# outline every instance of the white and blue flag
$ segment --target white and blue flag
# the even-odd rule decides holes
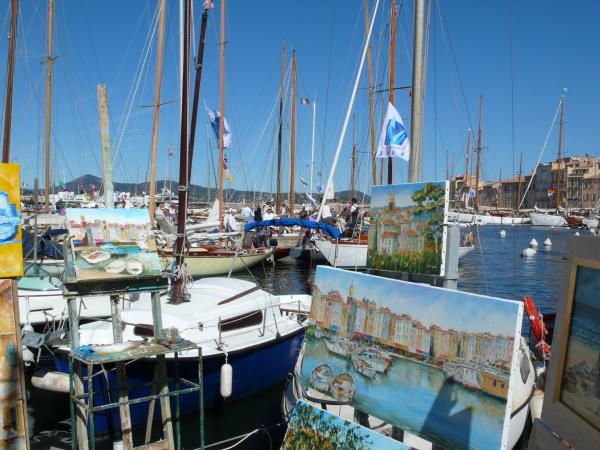
[[[408,161],[410,157],[410,144],[407,133],[400,115],[392,104],[388,102],[388,108],[381,134],[376,156],[379,158],[398,157]]]
[[[208,109],[207,108],[207,112],[209,116],[210,122],[216,136],[217,142],[219,138],[219,119],[220,115],[219,111]],[[231,147],[232,135],[229,125],[225,117],[224,120],[223,146],[223,147],[227,148]]]

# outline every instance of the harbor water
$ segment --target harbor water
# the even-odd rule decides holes
[[[463,231],[473,231],[477,247],[462,259],[459,268],[459,289],[467,291],[520,301],[524,295],[531,295],[543,313],[555,311],[559,294],[564,252],[567,238],[574,235],[575,230],[565,229],[537,228],[529,226],[485,226],[477,228],[469,228]],[[206,444],[215,442],[265,427],[268,432],[260,432],[248,438],[239,448],[248,449],[279,448],[286,426],[281,424],[280,402],[283,386],[279,385],[259,394],[231,402],[225,402],[220,408],[206,411]],[[33,449],[70,448],[69,408],[66,396],[55,395],[33,389],[28,385],[29,402],[28,409]],[[277,262],[275,267],[266,262],[253,268],[251,273],[241,272],[234,276],[257,282],[264,289],[274,294],[297,293],[309,293],[314,268],[303,262],[286,258]],[[191,448],[198,443],[198,416],[192,415],[182,418],[182,443],[185,448]],[[533,237],[539,242],[538,254],[530,258],[521,257],[522,251]],[[437,384],[436,374],[424,374],[423,378],[428,381],[410,380],[403,381],[421,386],[423,382]],[[542,242],[549,237],[553,245],[546,249]],[[506,238],[500,238],[500,229],[506,230]],[[400,373],[395,375],[400,382],[404,379]],[[466,400],[465,394],[460,394],[459,401]],[[528,333],[528,326],[524,323],[524,333]],[[580,230],[581,235],[587,235],[588,231]],[[224,448],[226,444],[214,448]]]

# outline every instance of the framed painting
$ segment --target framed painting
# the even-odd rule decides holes
[[[443,224],[447,223],[449,195],[449,181],[410,183],[391,185],[383,185],[373,186],[371,192],[369,234],[367,257],[367,267],[371,269],[426,274],[443,276],[445,272],[444,262],[447,233]]]
[[[18,164],[12,163],[0,163],[0,274],[0,278],[11,278],[23,275],[22,230],[21,232],[20,217],[21,206],[20,195],[20,168]]]
[[[593,448],[600,440],[600,240],[592,237],[573,237],[567,242],[566,261],[564,267],[552,349],[552,355],[548,370],[546,388],[541,420],[548,427],[575,448]]]

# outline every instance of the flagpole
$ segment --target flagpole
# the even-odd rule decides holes
[[[317,216],[317,221],[319,221],[322,215],[326,195],[332,185],[333,179],[337,165],[351,113],[364,64],[372,32],[375,19],[376,18],[379,4],[379,0],[376,0],[373,14],[366,38],[365,45],[363,49],[359,67],[353,88],[353,89],[344,121],[342,131],[338,143],[335,155],[324,193]]]

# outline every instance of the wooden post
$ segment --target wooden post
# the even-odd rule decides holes
[[[410,136],[411,140],[411,152],[409,164],[409,182],[415,182],[419,181],[420,173],[422,138],[423,110],[423,103],[425,86],[424,79],[424,75],[425,63],[424,59],[425,9],[425,0],[415,0],[414,31],[414,39],[412,89],[411,132]]]
[[[377,175],[376,152],[375,140],[374,119],[374,105],[372,75],[372,69],[371,48],[370,43],[367,50],[368,77],[369,93],[369,111],[370,133],[371,151],[372,173],[372,184],[377,185]],[[368,32],[369,26],[369,4],[368,0],[364,0],[365,30],[365,32]]]
[[[223,146],[224,120],[224,110],[225,104],[224,100],[225,72],[225,22],[226,0],[221,0],[221,15],[220,20],[221,30],[220,59],[220,80],[219,89],[220,105],[219,128],[219,149],[218,172],[219,214],[219,228],[223,229],[223,166],[224,150]]]
[[[396,16],[396,1],[392,0],[391,5],[390,34],[390,63],[389,86],[389,101],[393,106],[394,102],[395,67],[395,46],[396,24],[397,23]],[[387,184],[393,184],[393,159],[391,156],[387,158]]]
[[[2,162],[7,164],[10,160],[11,130],[12,119],[13,85],[15,62],[16,46],[19,0],[11,0],[11,14],[9,40],[9,44],[7,68],[4,121],[3,138]]]
[[[286,55],[285,40],[282,47],[281,75],[279,99],[279,116],[278,139],[277,168],[276,191],[276,201],[275,210],[278,215],[281,211],[281,172],[282,150],[282,135],[283,113],[284,86],[285,76],[285,63]]]
[[[160,0],[159,24],[157,50],[157,57],[155,75],[154,105],[153,116],[153,122],[151,148],[151,160],[150,189],[149,195],[150,197],[149,210],[151,226],[154,226],[155,220],[156,196],[156,166],[158,137],[159,117],[162,73],[163,69],[164,32],[165,26],[166,0]]]
[[[289,204],[289,214],[292,218],[295,205],[295,144],[296,122],[296,75],[297,77],[296,69],[296,54],[294,49],[292,56],[292,81],[291,109],[292,117],[290,143],[290,179]]]
[[[69,318],[70,340],[70,348],[71,352],[79,346],[79,320],[77,308],[77,301],[75,297],[67,297],[67,303]],[[80,450],[88,450],[87,418],[87,414],[84,406],[76,405],[76,435]],[[83,383],[80,375],[81,371],[81,364],[75,360],[73,374],[73,392],[75,396],[83,395],[84,391],[83,387]]]
[[[483,106],[483,98],[484,97],[480,96],[480,105],[479,122],[478,133],[477,156],[476,168],[475,193],[474,206],[475,210],[478,210],[479,202],[479,189],[480,169],[480,165],[482,146],[482,128]]]
[[[44,207],[45,211],[49,211],[50,176],[50,153],[51,131],[51,98],[52,76],[52,67],[53,63],[52,50],[53,24],[54,6],[54,0],[49,0],[48,5],[47,45],[46,74],[46,102],[45,125],[45,198]]]
[[[110,138],[108,114],[107,97],[106,86],[102,84],[97,85],[98,96],[98,100],[100,120],[101,143],[103,166],[103,179],[105,198],[105,204],[106,208],[114,208],[114,198],[112,172],[112,160],[110,142]]]

